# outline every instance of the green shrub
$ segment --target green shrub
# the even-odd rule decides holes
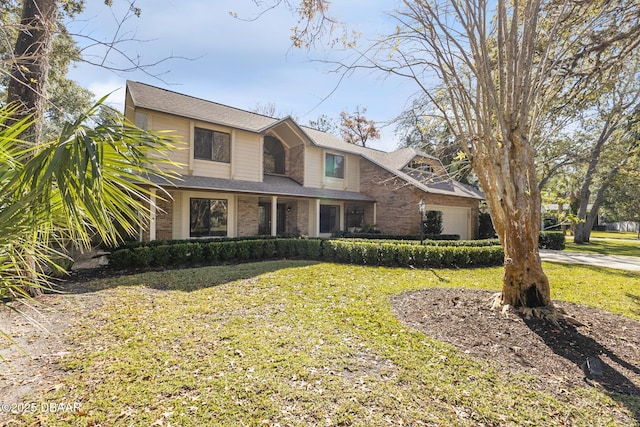
[[[136,267],[148,267],[152,263],[153,257],[153,248],[147,247],[138,247],[133,249],[132,265]]]
[[[196,263],[214,263],[240,261],[255,261],[274,258],[295,258],[330,261],[363,265],[429,268],[498,265],[502,264],[503,252],[496,240],[472,241],[426,241],[423,246],[414,241],[392,241],[353,239],[334,239],[330,240],[291,238],[273,239],[214,239],[166,242],[158,244],[137,246],[131,249],[122,249],[113,251],[110,256],[110,267],[118,269],[189,265]],[[555,244],[557,236],[549,236],[547,241]]]
[[[238,243],[234,242],[225,241],[218,243],[219,253],[219,261],[230,261],[236,258],[237,254],[237,244]]]
[[[539,249],[563,250],[565,247],[565,241],[566,241],[564,233],[561,231],[542,231],[539,236]]]
[[[130,249],[121,249],[119,250],[113,251],[108,255],[109,261],[109,267],[119,270],[125,269],[137,266],[134,264],[133,251]]]
[[[431,210],[426,213],[425,218],[423,225],[424,233],[428,235],[441,235],[443,230],[443,212]]]
[[[206,245],[197,243],[186,243],[187,251],[187,255],[189,260],[193,263],[202,263],[205,259],[205,249]]]
[[[214,263],[220,261],[220,243],[214,242],[203,242],[201,245],[203,249],[202,250],[203,261],[207,263]]]

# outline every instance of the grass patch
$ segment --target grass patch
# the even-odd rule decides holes
[[[629,407],[640,407],[640,398],[631,396],[626,406],[594,388],[569,388],[562,399],[537,391],[535,379],[523,376],[503,377],[486,364],[458,352],[454,347],[431,339],[400,324],[391,311],[389,296],[426,287],[458,287],[495,290],[500,288],[502,268],[447,270],[424,270],[367,267],[297,261],[276,261],[235,266],[220,266],[152,273],[91,282],[90,289],[103,289],[104,306],[77,318],[74,342],[81,349],[61,360],[69,375],[56,391],[32,398],[36,401],[81,402],[84,416],[69,414],[28,414],[23,421],[49,425],[178,425],[182,426],[335,425],[385,426],[390,425],[614,425],[622,412],[629,415]],[[637,292],[640,274],[605,269],[544,263],[552,284],[553,297],[610,310],[636,319],[633,303],[625,294]]]
[[[635,241],[618,239],[616,240],[609,240],[591,239],[589,244],[576,244],[572,242],[567,242],[565,245],[565,251],[572,252],[579,252],[612,255],[635,256],[640,256],[640,240]]]
[[[591,237],[594,238],[620,239],[638,240],[638,232],[632,232],[610,231],[591,231]]]

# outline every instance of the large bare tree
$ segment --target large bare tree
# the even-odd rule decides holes
[[[557,105],[559,99],[574,105],[591,96],[595,87],[614,76],[622,61],[640,45],[640,5],[634,0],[584,2],[578,0],[403,0],[401,8],[390,14],[397,20],[397,30],[363,51],[355,62],[340,65],[347,72],[359,67],[374,69],[413,80],[446,123],[475,170],[485,194],[495,227],[505,252],[503,286],[497,304],[527,308],[552,307],[549,282],[542,268],[538,247],[538,239],[541,220],[541,197],[536,174],[534,140],[545,126],[548,109]],[[326,2],[304,2],[299,6],[309,9],[309,17],[319,16],[326,20]],[[294,38],[314,33],[304,24]]]
[[[20,25],[13,55],[13,59],[7,91],[7,103],[17,105],[16,120],[20,120],[30,115],[34,116],[33,124],[30,128],[28,137],[36,142],[42,133],[44,113],[46,106],[46,94],[51,52],[54,34],[58,31],[57,22],[59,7],[57,0],[24,0]]]

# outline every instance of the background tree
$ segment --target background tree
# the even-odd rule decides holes
[[[28,131],[30,139],[37,143],[42,135],[49,69],[54,36],[57,30],[59,9],[57,0],[23,0],[22,12],[11,62],[7,92],[7,103],[16,105],[14,112],[15,120],[19,121],[31,115],[35,117]]]
[[[449,175],[461,182],[472,185],[476,185],[477,181],[466,156],[460,156],[462,148],[449,127],[447,121],[442,119],[438,113],[432,109],[430,101],[423,96],[413,101],[412,107],[402,113],[396,120],[396,135],[400,138],[400,146],[417,148],[439,159],[448,171]],[[442,102],[447,102],[443,98]]]
[[[309,120],[308,125],[310,127],[317,130],[335,135],[336,135],[338,130],[338,126],[335,120],[328,116],[322,113],[317,119],[313,120]]]
[[[635,222],[638,233],[638,239],[640,239],[640,160],[637,156],[611,183],[602,204],[603,214],[608,222]]]
[[[368,120],[365,116],[367,109],[364,107],[361,111],[358,105],[353,113],[343,112],[340,113],[341,120],[339,129],[341,137],[348,143],[361,146],[366,147],[369,140],[380,138],[380,134],[376,126],[375,120]]]
[[[575,243],[587,243],[594,225],[607,188],[633,156],[640,142],[635,127],[640,115],[640,55],[636,54],[623,64],[615,82],[607,82],[593,109],[595,116],[584,120],[582,127],[591,138],[592,143],[588,153],[583,181],[580,189],[578,217],[574,239]]]

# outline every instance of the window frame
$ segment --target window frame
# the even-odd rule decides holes
[[[343,155],[332,153],[325,153],[325,177],[332,178],[340,179],[344,179],[345,175],[345,165],[346,157]],[[342,159],[339,167],[337,169],[335,159],[338,158]],[[330,156],[332,160],[330,162]]]
[[[340,230],[341,218],[341,205],[320,204],[319,217],[320,223],[319,232],[322,234],[332,234],[335,232]]]
[[[196,126],[194,129],[194,140],[193,155],[194,159],[230,164],[231,162],[231,133]],[[209,145],[207,152],[211,154],[207,155],[199,155],[196,146],[199,143],[198,138],[198,132],[206,132],[209,140],[203,142]],[[216,135],[225,136],[226,141],[223,142],[227,147],[217,148],[216,150]],[[214,158],[214,155],[221,151],[226,155],[222,158]]]
[[[229,203],[229,199],[198,197],[191,197],[189,200],[189,235],[191,238],[208,237],[227,237],[229,230],[229,216],[228,218]],[[205,217],[209,216],[208,221],[207,232],[198,232],[198,224],[194,224],[194,202],[198,201],[201,202],[205,201],[209,204],[206,209]],[[224,230],[212,232],[211,218],[212,202],[222,202],[224,212],[222,216],[223,220],[222,225],[224,226]]]

